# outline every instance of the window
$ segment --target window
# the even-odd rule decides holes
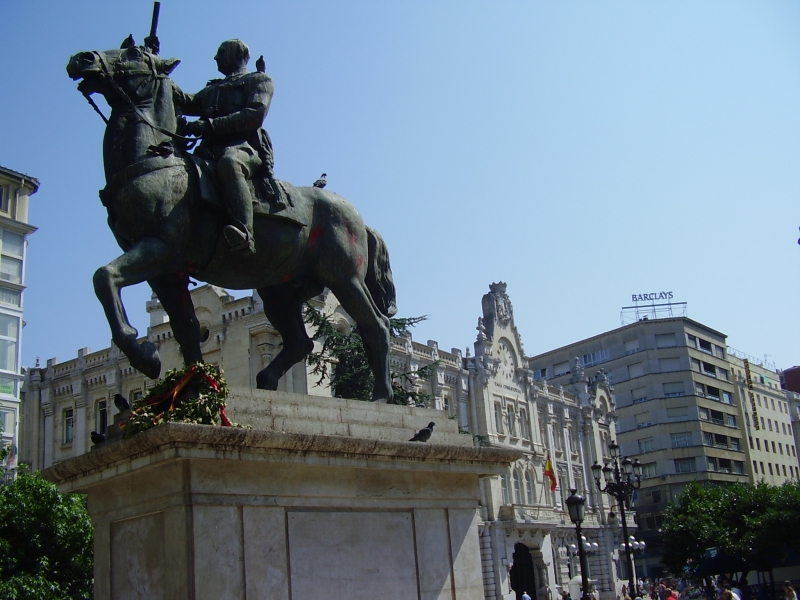
[[[772,464],[768,463],[768,464],[770,475],[773,475],[773,468]]]
[[[544,379],[546,378],[546,374],[547,368],[544,368],[540,369],[534,370],[534,375],[533,373],[534,380],[539,380]]]
[[[698,346],[700,350],[709,354],[713,355],[712,344],[709,342],[702,339],[698,338]]]
[[[761,450],[760,440],[761,439],[757,438],[755,439],[756,443],[757,450]]]
[[[100,400],[97,404],[97,409],[96,424],[95,428],[98,434],[106,435],[107,430],[107,400]]]
[[[776,449],[775,442],[773,441],[771,442],[772,446],[772,452],[777,454]]]
[[[709,413],[708,409],[702,407],[698,407],[698,413],[699,419],[704,420],[709,420]]]
[[[762,474],[766,474],[766,472],[764,467],[764,463],[762,462],[760,462],[761,472]]]
[[[786,467],[785,465],[781,465],[782,467],[784,477],[786,477],[787,476]]]
[[[19,290],[11,289],[0,285],[0,303],[11,305],[19,308],[21,301],[21,295]]]
[[[709,386],[705,386],[706,392],[706,396],[716,401],[720,401],[720,389],[713,386],[707,385]]]
[[[771,419],[767,419],[767,420],[769,431],[771,431],[773,430],[772,423]]]
[[[519,505],[524,504],[521,480],[520,476],[518,471],[514,471],[513,475],[514,487],[514,497],[515,503]]]
[[[17,384],[17,380],[9,377],[4,377],[0,376],[0,393],[5,394],[11,395],[16,397]]]
[[[680,359],[676,357],[671,358],[663,358],[659,360],[660,371],[665,372],[680,371]]]
[[[714,434],[714,445],[715,447],[727,449],[728,447],[728,437],[724,435],[718,434]]]
[[[527,413],[524,409],[520,409],[519,414],[520,426],[520,430],[521,436],[525,439],[530,439],[530,432],[528,420]]]
[[[714,355],[720,358],[724,359],[725,357],[725,349],[719,346],[715,345],[714,346]]]
[[[672,448],[676,448],[687,447],[691,445],[691,433],[689,432],[671,433],[671,442]]]
[[[786,429],[786,425],[785,423],[781,423],[783,431],[784,436],[785,435],[787,434]]]
[[[690,358],[690,366],[693,371],[695,371],[700,372],[701,368],[701,361],[698,361],[700,360],[694,358]]]
[[[669,382],[663,384],[663,389],[664,397],[677,397],[685,395],[685,389],[684,382]]]
[[[704,385],[699,383],[695,383],[695,394],[699,396],[705,396],[705,387]]]
[[[503,502],[504,505],[509,505],[510,503],[509,488],[508,490],[509,483],[508,476],[504,474],[501,477],[501,487]]]
[[[554,377],[558,377],[562,375],[570,373],[569,361],[565,361],[555,365],[554,368]]]
[[[724,425],[724,413],[719,411],[709,410],[711,422],[720,425]]]
[[[733,405],[734,404],[733,400],[733,396],[731,392],[723,391],[722,392],[722,402],[729,405]]]
[[[5,212],[9,212],[9,194],[8,190],[6,186],[0,186],[0,211]]]
[[[714,444],[714,436],[712,433],[708,432],[703,432],[703,444],[707,446],[713,446]]]
[[[662,502],[662,494],[660,490],[653,490],[650,495],[651,495],[651,501],[654,505],[655,504]]]
[[[138,390],[132,390],[130,394],[131,405],[135,402],[141,400],[143,396],[143,392],[142,391],[137,389]]]
[[[528,501],[529,504],[533,504],[535,500],[533,489],[534,489],[532,477],[530,473],[526,473],[525,478],[526,489]]]
[[[496,403],[495,403],[494,408],[495,424],[496,430],[499,434],[503,432],[502,421],[502,410],[500,404]]]
[[[582,365],[585,367],[589,367],[609,360],[610,356],[608,349],[602,349],[582,356]]]
[[[74,433],[74,413],[72,408],[64,409],[62,414],[63,422],[63,444],[72,444]]]
[[[765,420],[763,416],[761,418],[760,416],[761,422],[761,429],[764,430],[766,429]]]
[[[642,478],[651,478],[657,475],[656,463],[655,462],[642,465]]]
[[[644,374],[643,363],[636,363],[628,366],[629,376],[631,379],[643,376]]]
[[[767,440],[765,440],[764,447],[765,452],[769,453],[770,452],[769,447],[769,441]]]
[[[508,408],[507,417],[508,433],[512,436],[516,436],[515,421],[515,412],[512,406]]]
[[[771,402],[771,406],[772,410],[775,410],[775,404],[774,399],[770,399]]]
[[[631,354],[638,352],[640,348],[638,339],[634,340],[626,341],[624,345],[626,355]]]
[[[705,375],[716,378],[716,370],[715,366],[709,363],[702,362],[702,371]]]
[[[783,452],[783,448],[782,443],[778,443],[779,452],[782,456]]]
[[[22,280],[22,260],[9,257],[2,255],[0,258],[0,280],[6,281],[17,284],[21,284]]]
[[[749,437],[749,445],[751,450],[753,450],[754,449],[753,438],[751,437]]]
[[[653,451],[653,437],[638,440],[639,452],[644,453]]]
[[[640,388],[633,389],[631,393],[632,397],[633,404],[643,402],[647,400],[647,391],[646,387],[638,387]]]
[[[687,341],[687,345],[696,348],[697,346],[697,338],[694,336],[690,334],[686,334]]]
[[[688,406],[682,406],[678,407],[667,408],[667,420],[672,421],[686,420],[688,417]]]
[[[728,375],[728,371],[725,369],[717,367],[717,378],[720,379],[727,381],[729,380]]]
[[[650,412],[646,411],[635,415],[636,428],[640,428],[650,426],[651,422],[650,421]]]
[[[676,345],[675,333],[670,333],[666,334],[656,334],[656,348],[665,348],[677,346]]]
[[[674,461],[674,465],[676,473],[688,473],[696,471],[695,464],[695,459],[693,456],[692,458],[676,459]]]
[[[740,451],[741,447],[740,440],[739,438],[730,437],[729,439],[730,445],[731,450],[738,451]]]
[[[725,417],[725,425],[731,427],[737,427],[736,415],[726,414]]]
[[[753,463],[754,473],[758,474],[758,465],[757,461],[753,460]]]
[[[8,371],[17,371],[17,342],[19,331],[19,318],[0,313],[0,369]]]

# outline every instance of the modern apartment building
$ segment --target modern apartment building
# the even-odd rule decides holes
[[[38,191],[39,183],[35,178],[0,166],[0,445],[10,450],[0,472],[0,481],[12,475],[16,464],[20,406],[21,360],[21,337],[23,322],[23,298],[27,237],[37,229],[28,223],[29,197]]]
[[[726,335],[689,318],[643,319],[622,327],[531,358],[529,363],[536,379],[547,379],[551,385],[567,385],[572,375],[572,366],[576,357],[583,368],[603,366],[614,388],[619,418],[617,436],[623,454],[642,461],[645,478],[635,503],[640,538],[647,543],[647,552],[638,559],[640,573],[651,576],[660,576],[660,552],[658,531],[667,502],[675,498],[687,483],[693,481],[746,482],[751,480],[747,450],[748,441],[739,402],[739,388],[728,363]]]
[[[790,479],[800,478],[796,443],[792,425],[791,397],[795,394],[781,389],[779,373],[765,366],[763,362],[729,349],[729,360],[736,385],[737,397],[736,404],[741,407],[747,436],[747,452],[754,481],[763,481],[772,485],[779,485]]]

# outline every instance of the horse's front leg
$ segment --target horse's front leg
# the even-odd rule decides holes
[[[162,240],[155,238],[144,238],[136,243],[131,249],[107,265],[98,269],[93,278],[95,292],[102,305],[111,329],[113,341],[128,358],[133,367],[152,379],[158,378],[161,370],[161,365],[156,346],[148,341],[138,344],[137,339],[138,332],[129,322],[120,294],[121,288],[137,284],[165,273],[174,272],[180,270],[180,263],[175,257],[176,253]]]

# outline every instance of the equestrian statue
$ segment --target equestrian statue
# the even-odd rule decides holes
[[[263,301],[266,316],[282,337],[283,349],[257,376],[257,388],[275,390],[281,377],[313,349],[303,318],[303,303],[329,288],[358,326],[374,378],[373,401],[392,400],[389,366],[389,318],[396,313],[395,294],[387,249],[379,233],[366,226],[357,210],[341,196],[320,187],[296,187],[274,178],[271,141],[262,127],[274,89],[260,58],[255,73],[246,70],[250,50],[239,39],[223,42],[215,58],[223,78],[212,81],[196,95],[183,93],[169,76],[180,60],[161,58],[155,31],[156,10],[152,34],[139,46],[129,36],[118,50],[81,52],[71,57],[66,71],[96,110],[91,94],[102,94],[111,109],[102,143],[106,185],[99,195],[108,212],[108,223],[124,254],[97,270],[92,281],[111,328],[113,340],[134,367],[152,379],[160,376],[161,364],[155,344],[137,341],[137,330],[129,323],[120,294],[122,288],[147,281],[168,314],[173,333],[187,365],[202,362],[200,328],[188,289],[190,278],[231,289],[256,289]],[[194,153],[188,151],[199,137],[202,141]],[[185,116],[199,116],[198,120],[187,122]]]

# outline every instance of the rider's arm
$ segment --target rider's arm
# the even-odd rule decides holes
[[[200,116],[201,107],[195,101],[195,95],[183,92],[178,86],[173,84],[173,100],[180,113],[187,116]]]
[[[226,136],[230,135],[255,132],[260,129],[268,112],[273,93],[273,84],[271,78],[264,73],[256,72],[248,75],[244,83],[247,87],[247,94],[248,100],[244,109],[223,117],[208,119],[215,136]]]

